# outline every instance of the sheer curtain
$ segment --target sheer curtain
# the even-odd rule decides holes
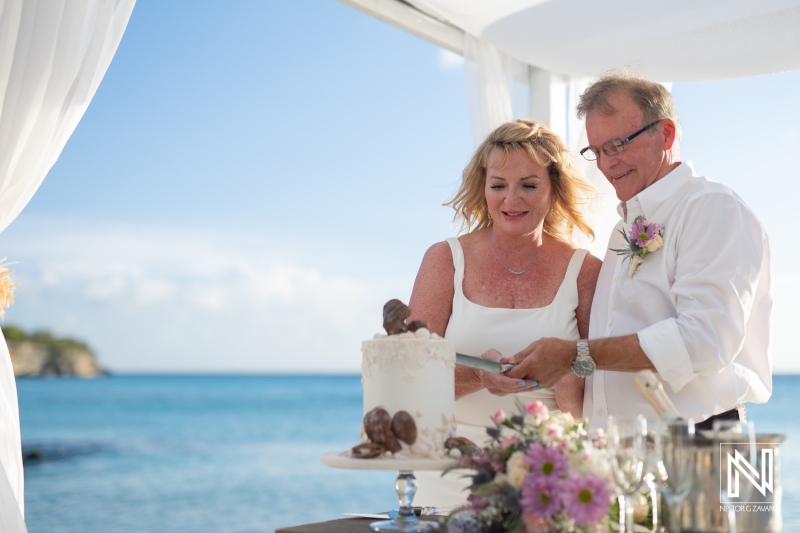
[[[527,70],[527,65],[510,57],[488,42],[465,33],[464,49],[466,87],[473,141],[476,147],[498,126],[515,118],[512,103],[512,97],[514,81],[523,79]]]
[[[0,232],[9,226],[29,201],[57,159],[96,91],[116,51],[136,0],[0,0]],[[18,404],[13,370],[5,341],[0,339],[0,471],[0,511],[2,531],[24,531],[24,499]]]

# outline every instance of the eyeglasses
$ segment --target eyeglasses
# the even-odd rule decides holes
[[[618,154],[624,151],[626,145],[642,133],[646,131],[664,119],[660,119],[653,122],[624,139],[614,138],[604,143],[601,147],[604,154],[610,157]],[[580,151],[580,153],[587,161],[594,161],[598,159],[600,151],[597,147],[589,146]]]

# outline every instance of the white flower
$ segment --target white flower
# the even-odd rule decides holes
[[[591,473],[599,477],[606,478],[610,478],[611,474],[608,460],[602,450],[597,450],[589,441],[585,441],[583,450],[575,453],[571,456],[571,464],[580,474],[585,475]]]
[[[517,451],[509,457],[506,467],[507,472],[506,477],[507,483],[519,491],[521,487],[524,479],[529,472],[530,467],[525,460],[525,454],[521,451]]]
[[[535,428],[540,426],[542,422],[540,418],[531,414],[526,414],[523,421],[524,425],[531,428]]]
[[[544,435],[546,436],[548,440],[552,441],[560,439],[564,433],[564,427],[556,422],[551,422],[545,427],[545,431]]]
[[[648,242],[645,248],[646,248],[647,252],[655,252],[663,246],[663,240],[660,235],[656,234],[653,239]]]
[[[571,413],[564,411],[554,413],[552,419],[560,424],[565,427],[571,426],[575,423],[575,419]]]
[[[635,255],[630,258],[630,265],[628,273],[628,277],[633,277],[634,273],[635,273],[639,266],[643,261],[642,257],[638,256],[639,255]]]

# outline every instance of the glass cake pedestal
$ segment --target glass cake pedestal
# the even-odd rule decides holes
[[[395,483],[399,504],[399,511],[396,517],[391,520],[374,522],[370,524],[372,530],[380,532],[432,532],[441,528],[441,523],[429,521],[419,521],[412,507],[413,499],[417,489],[417,481],[414,475],[414,471],[440,471],[454,466],[456,460],[450,459],[385,459],[381,458],[369,459],[352,458],[348,451],[326,453],[322,455],[322,463],[328,466],[339,468],[374,470],[395,470],[399,472]]]

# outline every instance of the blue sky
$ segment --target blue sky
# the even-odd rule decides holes
[[[254,371],[358,371],[361,340],[380,330],[382,303],[395,297],[407,300],[422,255],[430,244],[455,234],[450,211],[440,205],[452,195],[472,148],[462,65],[450,55],[426,42],[332,0],[275,3],[262,1],[202,2],[139,0],[117,53],[89,109],[32,202],[0,237],[0,251],[12,261],[20,288],[4,323],[81,338],[95,348],[102,363],[115,371],[249,372]],[[776,296],[774,365],[781,371],[800,371],[792,341],[800,290],[795,229],[800,161],[796,156],[800,140],[800,71],[742,80],[674,84],[673,91],[684,128],[683,158],[694,162],[698,172],[731,185],[760,216],[771,236]]]

